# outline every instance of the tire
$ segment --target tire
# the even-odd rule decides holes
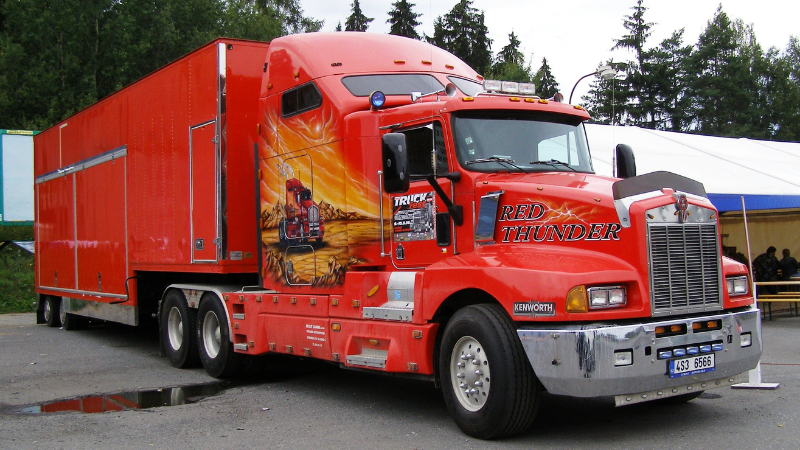
[[[286,232],[286,221],[287,220],[283,219],[279,222],[278,230],[279,240],[279,244],[284,247],[288,246],[289,242],[288,243],[288,238]]]
[[[439,363],[442,390],[447,408],[459,428],[469,436],[482,439],[492,439],[518,434],[528,429],[534,421],[540,401],[541,388],[518,337],[513,323],[501,306],[493,304],[481,304],[466,307],[456,312],[445,328],[440,346]]]
[[[61,302],[61,298],[48,295],[45,298],[43,308],[43,318],[48,327],[61,327],[60,308]]]
[[[179,290],[172,289],[165,295],[162,305],[159,325],[162,345],[172,365],[177,368],[190,368],[199,366],[199,357],[194,337],[197,324],[197,311],[188,307],[185,297]]]
[[[206,293],[201,299],[198,311],[197,340],[201,362],[207,373],[211,376],[217,378],[225,378],[235,376],[243,370],[245,356],[234,352],[233,345],[230,338],[230,332],[226,313],[219,298],[214,294]]]
[[[58,306],[59,315],[59,319],[62,329],[69,331],[77,330],[86,328],[87,323],[86,320],[79,316],[72,314],[66,312],[64,306],[64,299],[58,299],[59,308]]]

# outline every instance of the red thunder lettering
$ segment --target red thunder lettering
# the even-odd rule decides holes
[[[593,241],[600,241],[619,240],[618,232],[622,229],[621,224],[611,223],[599,223],[586,226],[581,224],[541,225],[532,226],[530,225],[508,226],[501,227],[502,239],[504,243],[512,242],[516,243],[525,242],[552,242],[556,241],[563,242],[574,242],[582,240]]]
[[[543,204],[539,203],[532,203],[528,204],[519,204],[515,206],[511,205],[502,205],[501,210],[499,221],[528,221],[541,219],[545,214],[547,210]]]
[[[544,216],[546,210],[543,204],[539,203],[532,203],[530,206],[529,213],[525,220],[538,220]]]
[[[588,234],[587,241],[596,241],[602,239],[602,232],[605,225],[600,223],[590,224],[590,229]]]
[[[524,220],[527,211],[528,205],[522,204],[518,204],[516,207],[516,212],[514,216],[514,220]]]
[[[584,238],[586,234],[586,226],[579,224],[572,224],[569,231],[568,235],[565,240],[569,242],[578,241]],[[580,234],[576,235],[576,230],[580,230]]]
[[[516,238],[515,236],[514,242],[522,242],[529,241],[529,235],[531,230],[534,226],[521,226],[517,228]]]
[[[514,207],[509,205],[503,205],[501,210],[501,214],[499,220],[500,221],[510,221],[515,220],[511,217],[511,213],[514,211]]]
[[[605,234],[602,240],[619,240],[617,234],[621,229],[621,225],[614,223],[609,223]]]

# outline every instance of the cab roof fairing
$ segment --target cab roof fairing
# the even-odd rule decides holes
[[[354,32],[332,32],[296,34],[271,40],[267,57],[267,70],[263,85],[263,96],[295,87],[312,80],[333,75],[403,72],[426,73],[439,73],[477,80],[480,75],[453,54],[427,43],[399,36]]]

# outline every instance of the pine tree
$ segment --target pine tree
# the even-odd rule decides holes
[[[498,54],[491,68],[490,72],[485,75],[489,78],[509,81],[526,82],[531,82],[533,78],[532,68],[526,61],[524,55],[520,49],[521,43],[513,31],[509,36],[509,44],[504,47]]]
[[[700,37],[695,51],[690,60],[690,71],[694,76],[688,88],[691,100],[692,129],[700,133],[721,136],[762,136],[764,132],[762,125],[752,123],[761,113],[758,100],[758,76],[752,71],[754,62],[763,56],[760,48],[752,35],[752,30],[740,24],[738,28],[719,7]]]
[[[369,23],[375,19],[366,17],[362,12],[360,7],[359,0],[353,0],[351,7],[351,15],[347,19],[345,23],[345,31],[354,31],[365,32],[369,25]]]
[[[398,0],[392,4],[393,9],[389,11],[390,18],[386,21],[391,25],[389,34],[408,37],[414,39],[420,40],[421,36],[417,32],[415,28],[422,24],[416,19],[423,14],[413,12],[412,8],[416,5],[405,0]]]
[[[627,49],[633,51],[636,57],[635,61],[625,64],[626,75],[618,84],[624,102],[619,103],[620,106],[630,118],[631,123],[654,129],[654,115],[653,111],[656,93],[653,87],[653,81],[647,72],[642,69],[647,63],[645,58],[647,54],[644,48],[647,39],[651,34],[651,28],[656,24],[645,21],[644,15],[648,8],[643,5],[643,0],[637,0],[636,6],[632,7],[633,13],[624,17],[623,24],[628,33],[619,39],[615,39],[615,44],[611,50],[620,49]]]
[[[774,139],[785,141],[800,141],[800,108],[796,105],[800,105],[800,40],[793,36],[782,55],[777,49],[771,49],[767,56],[770,62],[768,69],[767,80],[765,88],[766,100],[770,106],[768,117],[770,133]]]
[[[426,39],[432,44],[449,51],[463,60],[474,69],[479,72],[486,73],[490,71],[492,62],[491,47],[492,40],[488,38],[488,30],[484,22],[485,17],[483,13],[472,7],[472,0],[460,0],[448,14],[437,17],[434,22],[434,37]]]
[[[555,96],[555,94],[559,92],[559,85],[551,71],[551,69],[545,57],[542,60],[542,64],[536,73],[533,80],[536,86],[537,95],[542,98],[551,98]]]
[[[660,130],[677,131],[685,131],[688,127],[688,119],[686,111],[689,104],[689,99],[686,95],[687,83],[689,77],[687,65],[688,60],[692,53],[692,47],[683,45],[683,29],[674,32],[670,38],[666,39],[657,47],[644,51],[642,71],[648,75],[655,94],[651,107],[652,115],[652,128]]]

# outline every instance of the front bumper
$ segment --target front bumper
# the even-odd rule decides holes
[[[755,367],[760,359],[762,348],[760,315],[758,309],[752,308],[747,311],[662,320],[642,324],[622,325],[594,324],[547,327],[525,326],[518,330],[518,334],[536,375],[548,391],[553,394],[581,397],[622,396],[652,392],[685,393],[688,385],[709,388],[731,384],[728,380]],[[685,377],[668,378],[668,360],[658,358],[659,349],[693,346],[709,342],[722,342],[724,350],[713,352],[715,357],[715,370]],[[686,334],[656,338],[655,331],[656,326],[669,326],[676,324],[685,324]],[[720,319],[723,326],[719,330],[692,332],[692,323]],[[615,351],[632,350],[633,364],[615,367]],[[751,346],[740,347],[742,333],[751,333]],[[713,383],[722,379],[724,383]]]

